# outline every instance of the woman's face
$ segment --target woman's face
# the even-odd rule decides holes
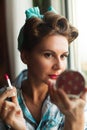
[[[50,80],[56,80],[59,75],[66,69],[67,64],[68,50],[68,41],[65,36],[59,35],[52,35],[54,36],[50,36],[44,39],[43,40],[41,43],[36,46],[33,52],[27,54],[29,55],[27,63],[29,70],[29,77],[35,81],[35,82],[40,83],[44,82],[46,83]]]

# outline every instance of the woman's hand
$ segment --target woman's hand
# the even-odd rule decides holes
[[[86,101],[86,95],[87,91],[85,88],[84,90],[79,98],[75,99],[77,98],[72,98],[70,99],[64,91],[63,89],[58,89],[54,88],[51,84],[49,87],[49,92],[51,99],[52,102],[57,105],[60,110],[65,116],[65,126],[64,130],[78,130],[76,129],[83,130],[84,128],[84,109]]]
[[[14,86],[13,89],[5,91],[5,92],[0,95],[0,117],[4,122],[12,127],[12,129],[17,130],[26,130],[25,120],[24,120],[22,111],[18,103],[17,96],[16,88]],[[5,100],[10,97],[11,97],[11,101]]]

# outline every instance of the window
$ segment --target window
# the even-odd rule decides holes
[[[87,14],[86,16],[87,8],[87,0],[82,0],[84,1],[80,0],[76,0],[76,14],[77,20],[76,18],[79,31],[78,44],[78,51],[79,55],[78,53],[79,61],[79,62],[80,66],[79,64],[80,69],[83,73],[86,79],[87,82]]]
[[[72,24],[78,28],[79,34],[78,38],[73,42],[75,43],[71,45],[70,50],[70,60],[69,58],[70,67],[71,69],[75,69],[81,72],[84,76],[86,80],[87,83],[87,35],[86,37],[87,33],[86,31],[87,25],[87,18],[86,14],[87,10],[87,0],[70,0],[72,1],[68,0],[64,0],[66,1],[66,11],[67,17]]]

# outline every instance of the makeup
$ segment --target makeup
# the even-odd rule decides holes
[[[7,82],[8,86],[7,85],[6,90],[10,90],[13,89],[11,82],[8,75],[6,74],[5,73],[5,78]],[[11,97],[15,96],[16,94],[14,92],[5,100],[12,101]]]
[[[56,87],[58,88],[62,88],[67,94],[70,98],[79,98],[81,94],[84,90],[85,86],[85,80],[83,76],[80,72],[71,70],[66,70],[68,71],[64,71],[58,78],[56,83]]]
[[[8,75],[6,74],[5,73],[5,78],[8,84],[7,89],[8,90],[13,89],[12,84],[11,86],[11,82]]]

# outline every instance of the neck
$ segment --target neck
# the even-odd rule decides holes
[[[34,85],[26,82],[24,82],[22,88],[22,90],[25,96],[31,100],[35,103],[42,101],[46,98],[48,92],[48,88],[46,84],[44,84],[37,86]]]

